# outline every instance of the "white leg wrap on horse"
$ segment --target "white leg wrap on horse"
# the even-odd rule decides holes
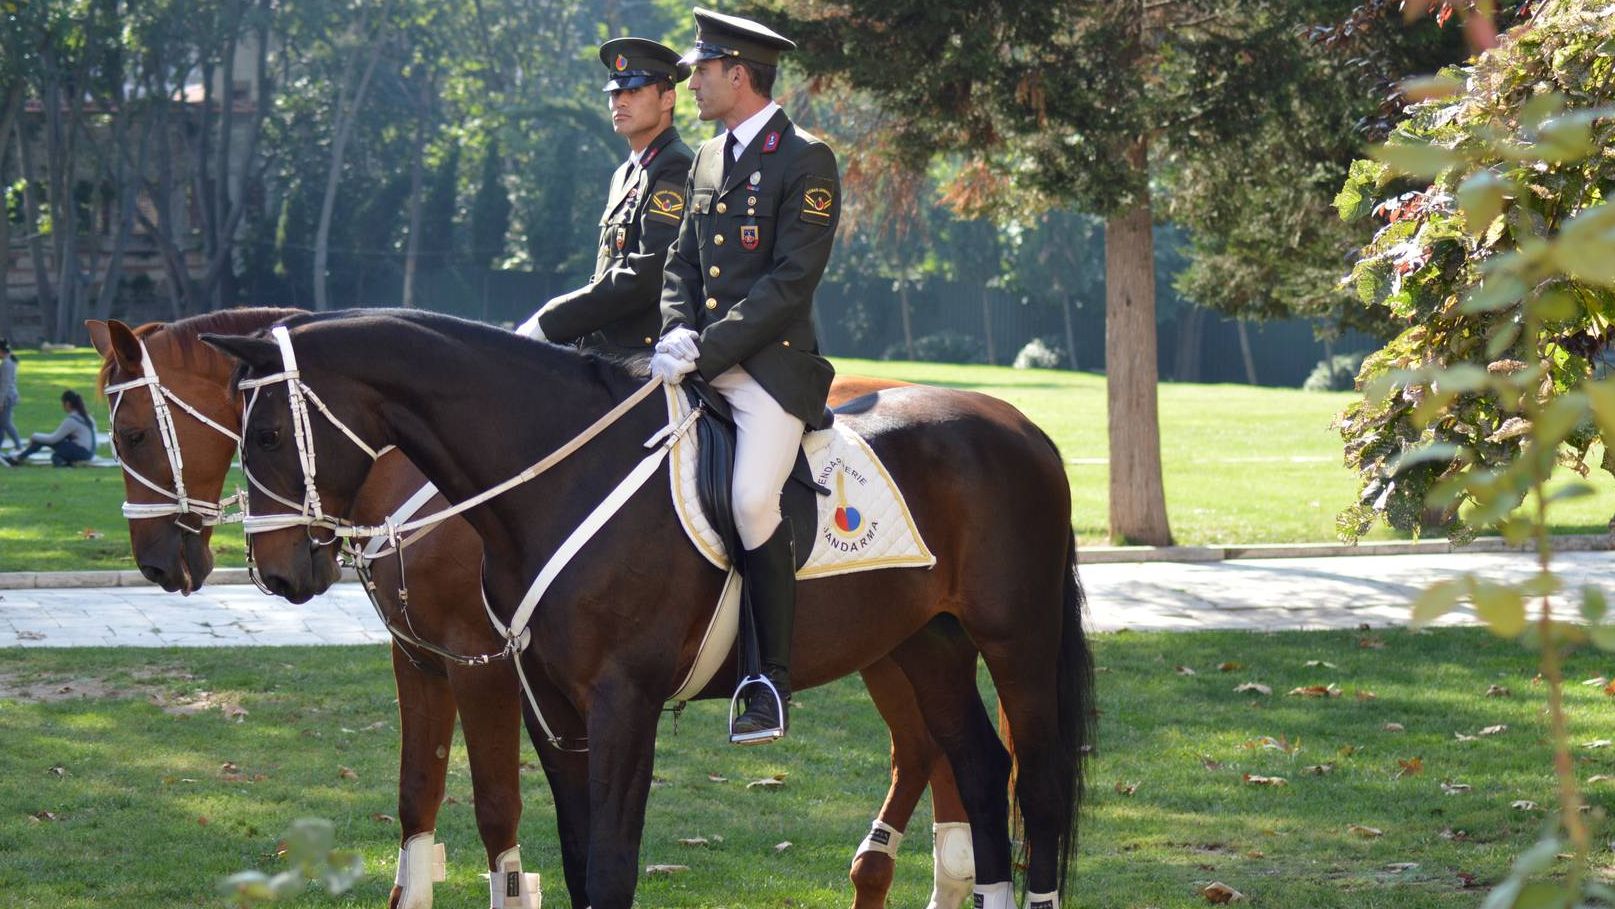
[[[1025,909],[1060,909],[1060,899],[1058,892],[1042,893],[1035,893],[1027,892],[1026,897]]]
[[[933,848],[934,890],[926,909],[959,909],[972,894],[975,875],[973,848],[970,825],[962,822],[933,823]],[[1012,904],[1005,904],[1009,909],[1013,909]]]
[[[895,858],[899,846],[904,836],[903,833],[877,819],[873,823],[870,833],[865,837],[855,853],[854,862],[860,854],[867,852],[876,852],[883,853]]]
[[[974,909],[1015,909],[1012,882],[1005,881],[986,885],[976,885],[974,889],[973,905]]]
[[[490,909],[541,909],[542,899],[540,875],[536,873],[524,873],[522,869],[519,846],[501,853],[495,864],[495,870],[490,873]]]
[[[434,843],[434,832],[423,832],[410,837],[400,850],[394,884],[402,889],[397,909],[431,909],[433,896],[432,883],[446,881],[445,853],[443,844]]]

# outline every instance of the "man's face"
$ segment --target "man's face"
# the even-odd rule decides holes
[[[700,61],[695,67],[689,82],[690,90],[697,102],[700,119],[706,121],[722,119],[735,105],[738,99],[738,82],[743,73],[738,66],[725,73],[722,59]]]
[[[613,130],[631,141],[640,138],[652,138],[659,129],[664,113],[670,113],[675,96],[673,91],[662,92],[656,84],[629,89],[618,90],[609,93],[609,109],[611,114]]]

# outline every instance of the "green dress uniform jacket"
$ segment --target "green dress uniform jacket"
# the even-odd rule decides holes
[[[696,154],[687,189],[689,211],[667,260],[662,295],[662,333],[682,325],[699,332],[697,370],[708,381],[739,364],[786,410],[814,429],[825,426],[825,405],[835,369],[819,353],[812,307],[813,295],[830,255],[839,214],[839,181],[834,153],[825,143],[793,126],[783,110],[775,113],[731,165],[727,182],[723,178],[726,135],[703,142]]]
[[[600,245],[593,279],[587,286],[548,301],[538,313],[539,325],[546,338],[559,343],[578,341],[586,348],[638,351],[652,346],[659,335],[661,316],[657,305],[667,250],[676,238],[686,205],[686,184],[693,153],[680,139],[676,128],[667,128],[645,148],[638,166],[626,161],[615,171],[601,223]]]

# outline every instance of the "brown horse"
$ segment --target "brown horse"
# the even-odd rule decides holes
[[[971,824],[979,906],[1011,906],[1007,789],[1011,761],[983,707],[974,676],[978,651],[989,667],[1017,753],[1015,794],[1026,837],[1028,901],[1057,907],[1075,840],[1083,761],[1091,733],[1092,665],[1081,623],[1081,597],[1064,466],[1048,438],[1002,401],[966,392],[908,386],[861,398],[842,416],[873,445],[913,506],[914,519],[939,559],[934,570],[886,570],[821,579],[801,586],[792,681],[807,689],[891,656],[912,685],[927,727],[950,759]],[[243,429],[243,465],[259,479],[251,498],[254,515],[285,510],[275,500],[322,504],[313,511],[348,517],[377,450],[396,444],[451,501],[466,502],[530,467],[533,455],[557,451],[645,384],[619,364],[452,317],[403,311],[309,315],[287,321],[302,373],[257,389]],[[539,706],[562,726],[584,728],[588,751],[552,753],[548,768],[574,904],[603,909],[631,906],[661,704],[693,660],[722,578],[683,538],[666,495],[641,489],[587,545],[586,555],[558,574],[531,619],[520,666],[548,686]],[[482,591],[493,615],[508,625],[549,556],[641,460],[644,440],[664,432],[665,413],[655,405],[631,408],[579,457],[464,513],[483,541]],[[264,534],[255,546],[267,584],[295,601],[317,595],[338,577],[332,548],[300,525]],[[242,361],[237,380],[287,378],[280,344],[261,336],[204,338]],[[735,679],[721,672],[704,694],[726,696]],[[317,391],[321,417],[292,407]]]
[[[401,719],[399,814],[403,844],[432,833],[442,797],[455,715],[460,711],[470,754],[478,824],[491,868],[515,844],[520,813],[517,725],[519,696],[509,667],[498,663],[474,667],[395,639],[391,651]],[[201,332],[248,333],[300,313],[296,310],[242,309],[212,313],[174,323],[149,323],[133,330],[118,321],[86,323],[102,358],[101,385],[112,388],[144,374],[148,365],[183,406],[169,405],[187,493],[217,504],[235,451],[234,442],[203,421],[240,433],[241,402],[228,390],[233,361],[198,340]],[[467,523],[456,518],[406,550],[404,564],[410,597],[407,617],[400,598],[397,560],[379,559],[371,569],[375,598],[387,623],[408,626],[414,636],[459,654],[495,653],[501,645],[476,602],[481,543]],[[901,833],[928,783],[932,786],[936,822],[962,828],[966,819],[948,764],[925,729],[911,685],[892,660],[883,658],[862,671],[872,698],[892,732],[892,782],[877,822]],[[208,543],[215,528],[195,514],[131,518],[129,525],[135,559],[145,577],[169,590],[187,593],[201,586],[214,566]],[[175,487],[172,464],[165,450],[150,389],[123,393],[110,430],[126,468],[169,490]],[[426,482],[405,457],[395,452],[382,457],[355,498],[354,517],[369,524],[382,520]],[[855,909],[884,907],[894,871],[892,855],[880,847],[856,855],[850,876],[856,888]],[[968,877],[939,869],[931,906],[952,909],[968,894]],[[839,402],[902,383],[854,378],[837,380],[831,399]],[[129,502],[172,506],[172,499],[126,475]],[[409,894],[409,909],[430,904],[428,891]],[[389,906],[400,907],[405,891],[395,886]],[[422,514],[445,505],[440,497],[425,505]]]

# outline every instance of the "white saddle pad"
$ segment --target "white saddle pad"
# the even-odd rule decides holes
[[[903,496],[871,448],[859,435],[838,422],[828,429],[807,433],[802,444],[815,480],[833,490],[831,496],[819,496],[818,530],[810,557],[796,575],[803,580],[884,568],[935,566],[936,559],[921,538]],[[697,434],[687,432],[675,445],[670,460],[672,501],[692,544],[712,565],[727,571],[730,566],[720,538],[701,507],[696,486]],[[671,386],[666,389],[670,420],[677,421],[688,413],[689,406],[683,392]]]

